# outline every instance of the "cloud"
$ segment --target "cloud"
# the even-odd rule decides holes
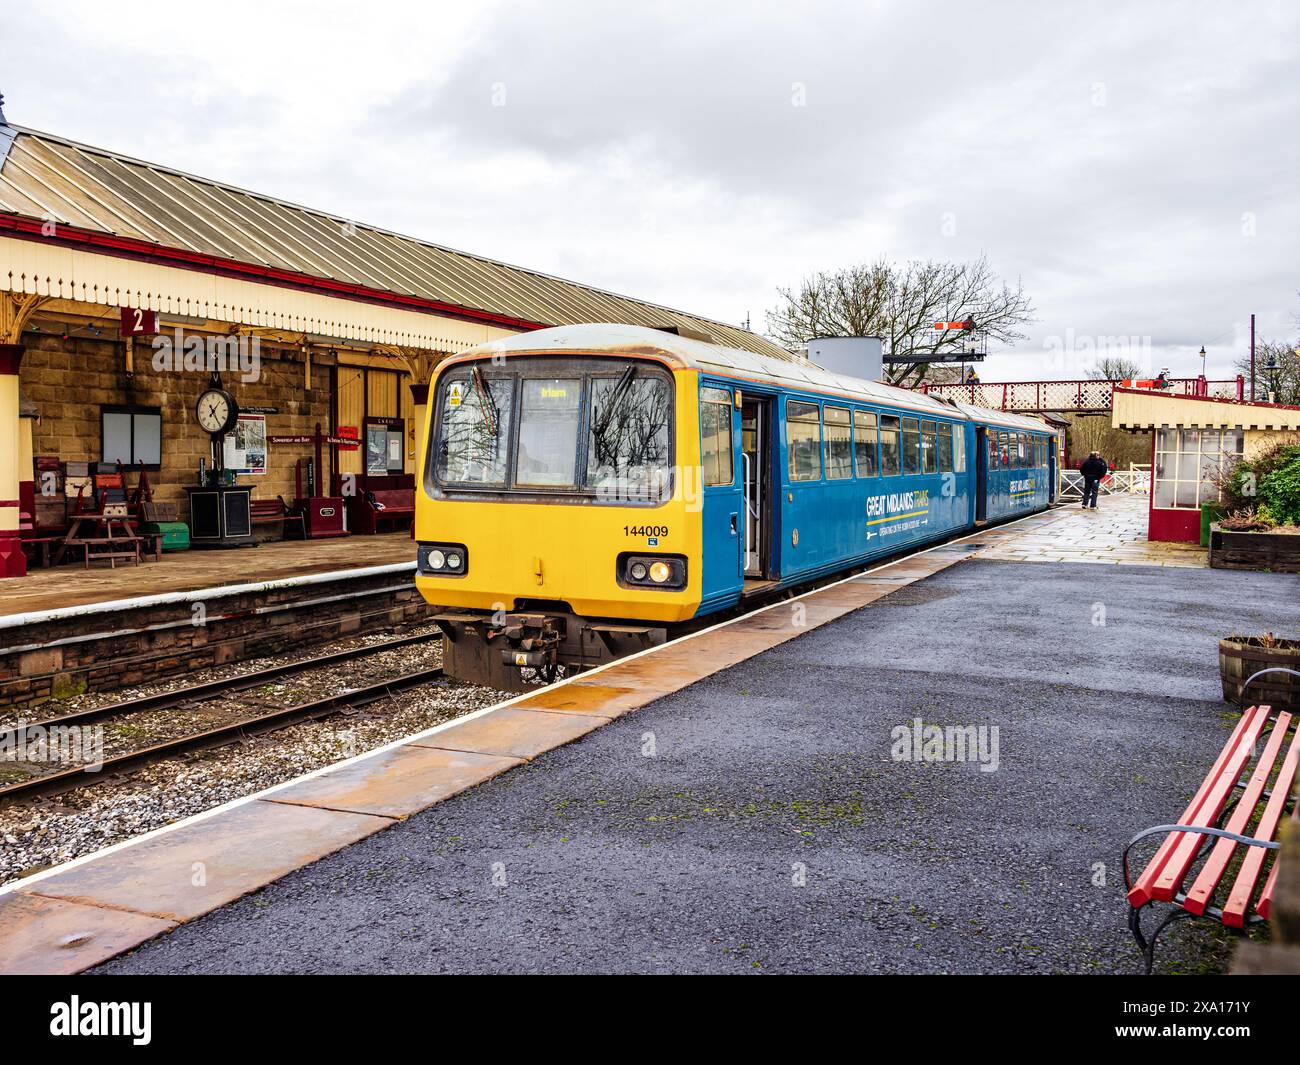
[[[1251,4],[1248,26],[1237,9],[1214,3],[1119,5],[828,3],[606,4],[569,0],[545,4],[231,5],[221,21],[161,2],[141,6],[130,19],[86,3],[56,17],[21,8],[14,28],[33,47],[15,50],[6,73],[10,118],[419,236],[734,322],[761,321],[777,290],[809,273],[878,258],[989,258],[1005,277],[1022,280],[1040,312],[1028,341],[989,362],[985,379],[1079,374],[1086,366],[1048,364],[1053,337],[1149,336],[1154,363],[1192,374],[1204,342],[1212,371],[1226,374],[1254,309],[1264,335],[1293,333],[1300,279],[1294,266],[1300,210],[1293,187],[1300,164],[1300,79],[1293,77],[1300,13],[1291,3]],[[71,76],[47,77],[53,56]]]

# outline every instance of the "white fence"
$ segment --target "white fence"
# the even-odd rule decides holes
[[[1099,487],[1099,495],[1119,495],[1132,494],[1149,495],[1151,488],[1151,464],[1131,464],[1129,470],[1112,470],[1102,481]],[[1058,493],[1058,500],[1078,500],[1082,499],[1083,477],[1079,470],[1061,470],[1060,475]]]

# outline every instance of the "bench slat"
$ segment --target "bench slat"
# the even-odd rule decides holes
[[[1296,731],[1285,760],[1274,784],[1271,795],[1256,830],[1258,837],[1274,840],[1300,765],[1300,731]],[[1251,896],[1268,853],[1264,848],[1250,847],[1227,900],[1223,907],[1223,923],[1231,927],[1243,928]],[[1256,909],[1261,917],[1267,918],[1276,881],[1277,865],[1275,861]]]
[[[1291,723],[1291,715],[1282,711],[1275,720],[1267,742],[1248,783],[1224,827],[1227,831],[1241,835],[1252,835],[1247,830],[1281,752]],[[1216,843],[1193,885],[1188,891],[1183,905],[1190,912],[1199,915],[1204,913],[1239,844],[1232,839],[1220,838]],[[1261,838],[1272,838],[1265,833],[1263,818],[1254,834]],[[1264,848],[1248,847],[1248,850],[1262,852]]]
[[[1192,801],[1179,819],[1177,823],[1210,827],[1214,815],[1208,820],[1197,820],[1213,789],[1222,776],[1225,766],[1238,749],[1248,728],[1263,715],[1267,716],[1267,708],[1251,707],[1244,712],[1228,741],[1220,752],[1210,772],[1202,783]],[[1169,833],[1128,892],[1129,904],[1136,908],[1153,900],[1155,882],[1186,833]]]
[[[1249,762],[1269,715],[1269,707],[1258,707],[1258,712],[1246,730],[1209,791],[1194,824],[1212,826],[1216,823],[1243,770]],[[1173,900],[1205,841],[1205,836],[1183,832],[1168,860],[1156,878],[1151,891],[1156,899],[1169,902]]]

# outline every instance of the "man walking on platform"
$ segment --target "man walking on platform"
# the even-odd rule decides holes
[[[1081,465],[1080,470],[1084,479],[1082,499],[1082,507],[1096,509],[1099,484],[1109,471],[1108,465],[1095,449]]]

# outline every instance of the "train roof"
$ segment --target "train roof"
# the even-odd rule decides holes
[[[1040,419],[983,408],[881,383],[834,373],[807,361],[789,361],[698,340],[658,329],[616,324],[583,324],[536,330],[493,341],[463,353],[456,360],[496,354],[520,355],[579,351],[657,357],[680,369],[692,369],[759,382],[776,383],[801,390],[840,394],[859,400],[1010,428],[1042,432],[1055,432],[1048,424]]]

